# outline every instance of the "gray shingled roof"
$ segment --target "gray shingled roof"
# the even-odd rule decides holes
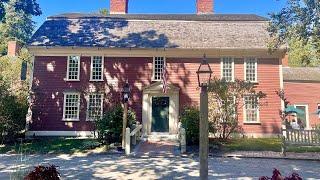
[[[106,16],[87,14],[66,14],[49,17],[44,23],[36,32],[31,39],[29,45],[34,46],[67,46],[90,47],[125,48],[191,48],[195,49],[212,48],[237,48],[244,49],[257,48],[255,49],[267,48],[267,43],[269,36],[267,30],[268,22],[266,18],[254,15],[112,15]]]
[[[290,67],[284,67],[283,70],[283,77],[284,81],[313,81],[320,82],[320,67],[294,67],[296,68]]]

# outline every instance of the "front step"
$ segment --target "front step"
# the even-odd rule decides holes
[[[178,136],[178,135],[161,134],[152,134],[150,135],[149,135],[145,137],[144,136],[144,140],[155,142],[160,141],[164,141],[177,142],[179,141]]]

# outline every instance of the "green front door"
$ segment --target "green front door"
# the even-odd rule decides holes
[[[169,97],[152,97],[152,121],[151,132],[169,132]]]

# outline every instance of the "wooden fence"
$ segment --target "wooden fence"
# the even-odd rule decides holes
[[[282,146],[282,152],[285,157],[286,155],[286,150],[288,145],[292,145],[311,146],[320,146],[320,130],[304,130],[286,129],[282,129],[282,136],[283,134],[282,141],[283,139]]]

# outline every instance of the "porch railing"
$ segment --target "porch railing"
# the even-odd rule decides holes
[[[130,128],[126,128],[125,146],[125,153],[126,155],[130,155],[131,151],[131,143],[132,145],[136,145],[137,141],[141,139],[142,131],[141,133],[142,129],[142,126],[138,121],[136,127],[132,132]]]

